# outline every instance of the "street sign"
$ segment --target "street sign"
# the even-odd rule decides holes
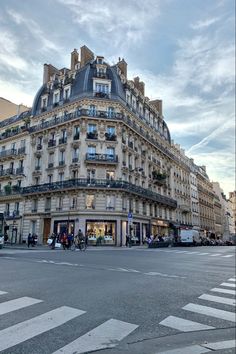
[[[129,212],[128,215],[128,223],[131,224],[133,220],[133,216],[131,212]]]

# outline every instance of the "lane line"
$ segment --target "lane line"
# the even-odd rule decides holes
[[[65,306],[63,306],[56,309],[22,322],[7,328],[0,331],[0,351],[4,350],[21,343],[38,335],[46,332],[63,324],[72,319],[85,313],[85,311]]]
[[[204,295],[199,296],[199,299],[207,300],[209,301],[225,304],[229,305],[236,306],[236,302],[235,299],[226,298],[224,297],[220,297],[206,294],[202,294]]]
[[[29,297],[22,297],[17,299],[16,299],[1,303],[0,304],[0,315],[1,315],[14,311],[30,306],[44,301],[36,299]]]
[[[199,253],[199,255],[208,255],[210,253]]]
[[[183,319],[175,316],[168,316],[168,317],[159,323],[159,324],[185,332],[196,331],[206,330],[210,329],[214,329],[215,327],[210,326],[206,325],[196,322],[188,320]]]
[[[212,257],[221,256],[223,254],[217,253],[215,254],[209,255]]]
[[[4,291],[0,291],[0,295],[3,295],[8,293]]]
[[[226,255],[224,256],[221,257],[227,258],[235,256],[233,255]]]
[[[222,293],[234,295],[236,295],[236,291],[234,290],[225,289],[221,288],[214,288],[210,290],[212,291]]]
[[[199,254],[199,252],[195,251],[191,252],[188,252],[188,254]]]
[[[214,350],[228,349],[232,348],[236,348],[236,340],[228,340],[226,341],[215,342],[213,343],[202,344],[203,347],[208,348]]]
[[[158,354],[200,354],[209,353],[210,351],[210,350],[206,348],[199,345],[191,345],[193,346],[189,346],[182,348],[178,348],[171,350],[169,350],[161,352],[155,353]]]
[[[130,323],[121,321],[114,319],[110,319],[77,339],[53,353],[54,354],[72,354],[74,353],[79,354],[107,348],[111,348],[115,347],[118,343],[120,341],[136,329],[138,326]]]
[[[236,282],[236,279],[235,278],[231,278],[226,281],[229,281]]]
[[[227,311],[221,310],[211,307],[199,305],[197,304],[190,303],[185,306],[182,309],[193,312],[203,314],[201,315],[206,315],[221,319],[233,322],[236,322],[236,316],[234,312]]]
[[[236,288],[236,284],[230,283],[226,283],[224,282],[220,284],[222,286]]]

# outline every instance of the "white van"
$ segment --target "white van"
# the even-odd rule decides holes
[[[2,249],[4,244],[4,236],[1,236],[0,234],[0,249]]]
[[[183,245],[190,245],[188,246],[195,245],[201,245],[201,240],[199,232],[196,230],[188,229],[190,230],[181,230],[180,233],[180,240]]]

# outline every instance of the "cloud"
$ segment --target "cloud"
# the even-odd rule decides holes
[[[196,23],[191,25],[191,28],[195,30],[204,29],[202,28],[206,29],[205,28],[210,26],[220,20],[219,16],[214,18],[209,18],[205,20],[201,20],[197,22]]]
[[[18,72],[23,71],[27,69],[27,63],[18,53],[18,51],[19,47],[17,38],[12,35],[13,34],[6,30],[1,31],[0,42],[0,62],[2,66],[6,67],[11,70],[17,70]]]
[[[59,53],[61,49],[60,46],[56,45],[55,42],[48,39],[48,34],[45,34],[37,23],[32,19],[27,18],[21,14],[12,9],[8,9],[7,12],[11,19],[18,25],[24,25],[31,34],[36,40],[41,42],[42,46],[40,46],[40,50],[45,51],[49,51],[53,50]]]
[[[151,22],[156,19],[160,12],[159,0],[147,0],[142,2],[138,2],[133,0],[125,2],[126,1],[112,1],[100,0],[99,2],[96,0],[91,0],[86,2],[82,0],[57,0],[62,4],[68,7],[68,8],[72,13],[73,21],[81,26],[81,28],[93,39],[95,35],[99,41],[111,44],[113,48],[119,46],[120,48],[141,41],[150,29]]]

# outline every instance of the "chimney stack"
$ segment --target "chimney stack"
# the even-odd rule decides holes
[[[92,60],[94,59],[94,54],[88,47],[84,45],[84,46],[80,48],[81,64],[81,69],[84,66]]]
[[[75,70],[75,67],[78,62],[79,62],[79,55],[77,51],[77,49],[74,49],[72,53],[71,51],[71,70]]]
[[[161,117],[162,115],[162,100],[157,99],[155,100],[150,101],[150,104],[157,109]]]
[[[127,64],[124,59],[120,60],[119,61],[117,64],[118,68],[122,71],[121,72],[125,77],[127,80]]]
[[[50,78],[53,74],[59,74],[59,70],[50,64],[44,64],[43,82],[43,84],[47,84],[49,82]]]
[[[133,79],[134,83],[134,86],[141,92],[144,97],[145,95],[145,86],[144,82],[141,82],[139,77],[138,76]]]

